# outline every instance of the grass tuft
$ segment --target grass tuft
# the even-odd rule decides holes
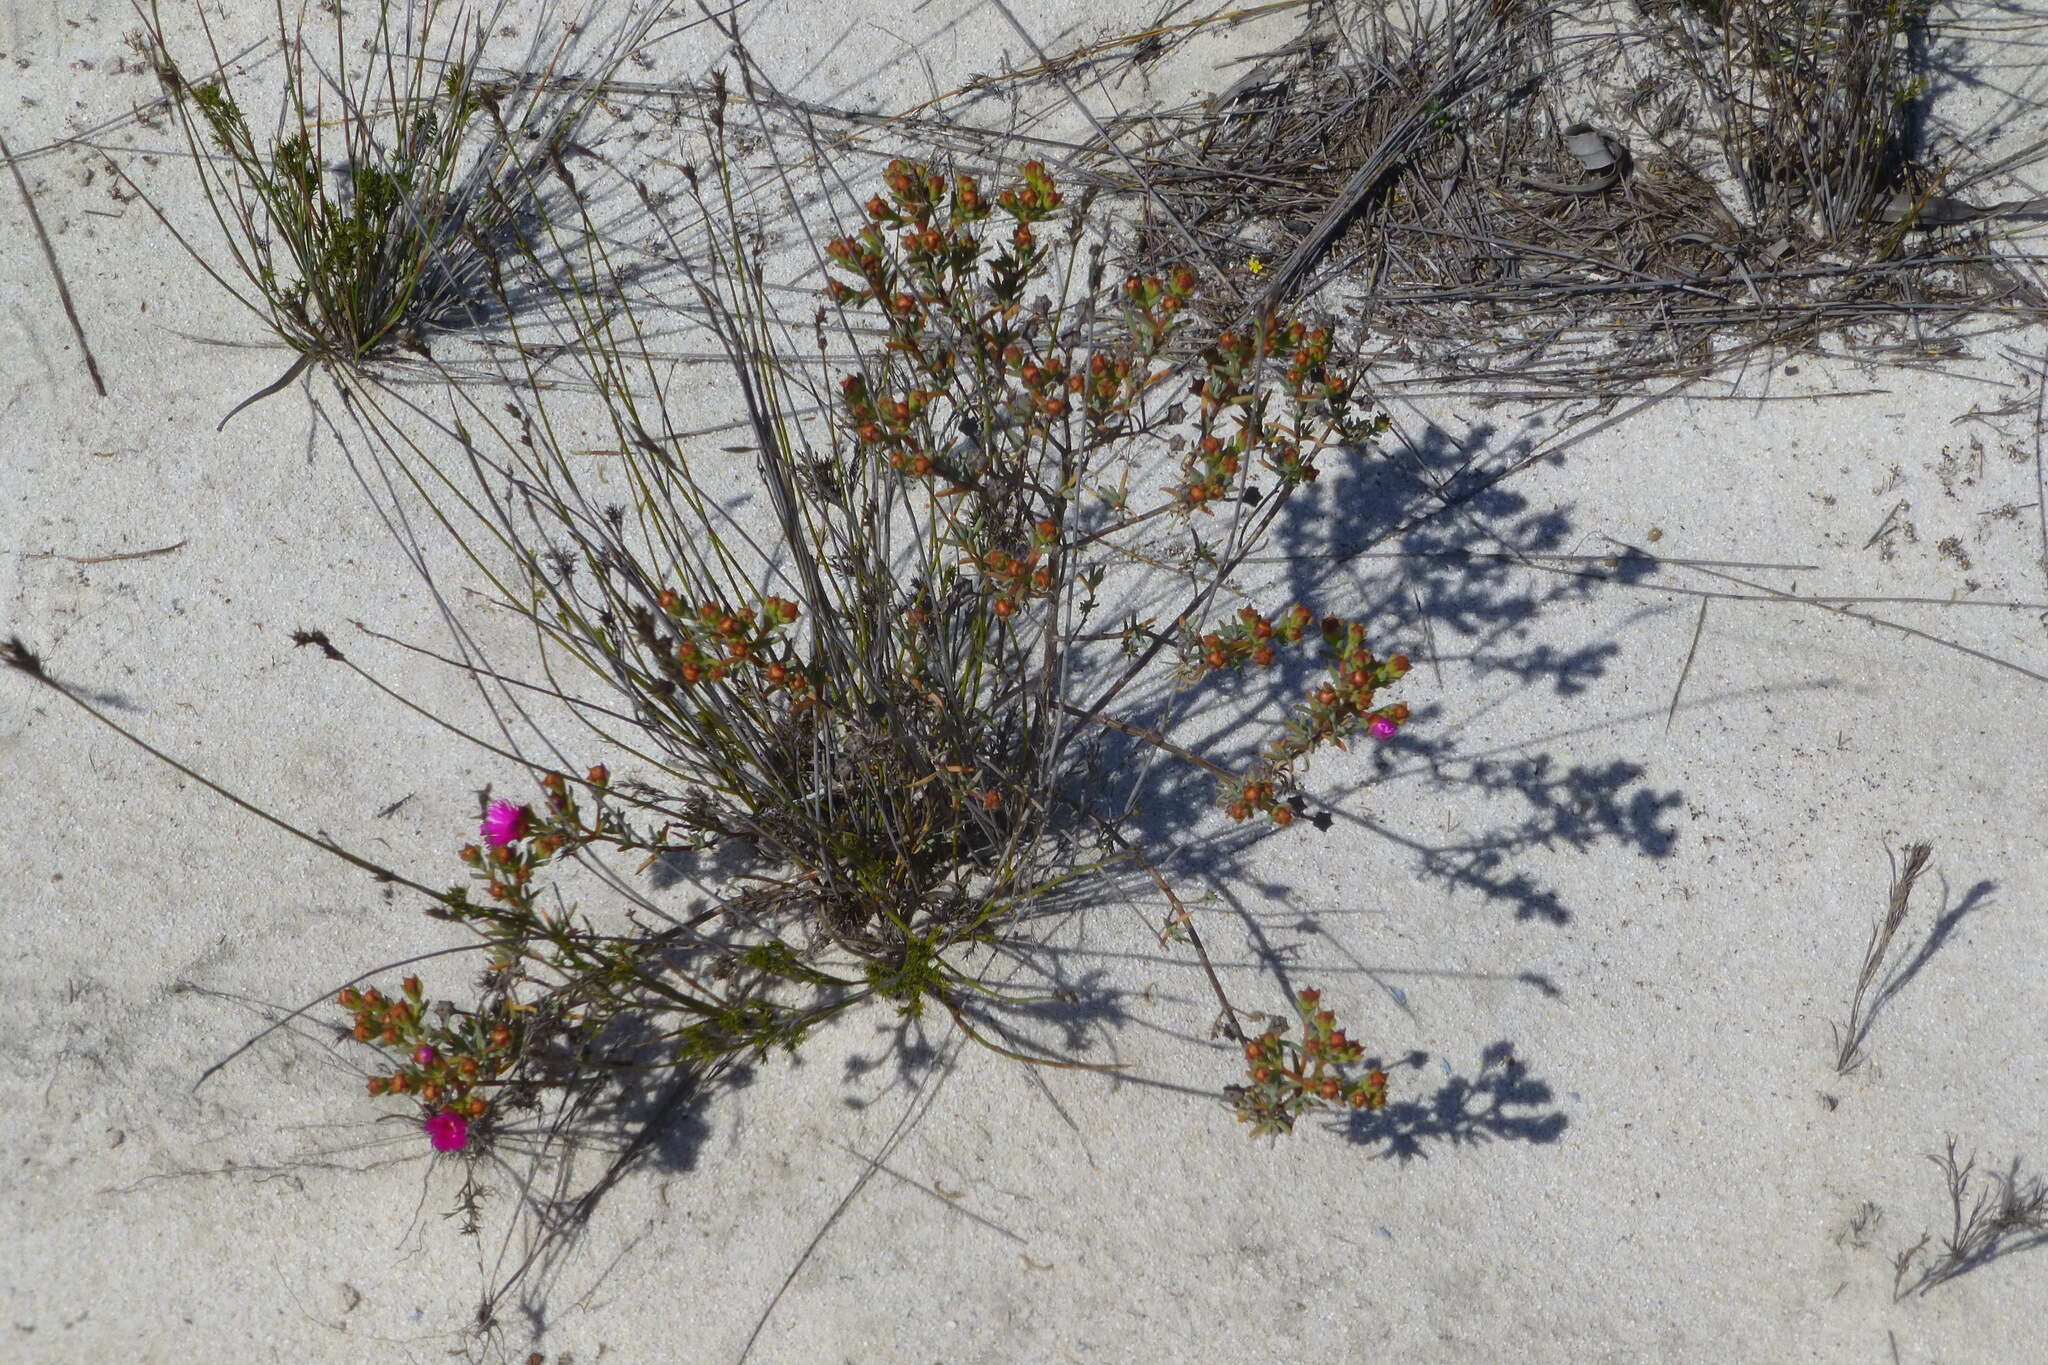
[[[2048,1183],[2037,1176],[2022,1177],[2017,1157],[2003,1174],[1993,1171],[1979,1177],[1974,1156],[1958,1164],[1956,1139],[1950,1136],[1943,1154],[1928,1157],[1942,1170],[1952,1211],[1951,1229],[1931,1253],[1928,1249],[1934,1234],[1928,1234],[1894,1258],[1894,1300],[1923,1293],[2015,1252],[2048,1246]],[[1917,1278],[1908,1279],[1918,1266]]]
[[[613,29],[594,75],[578,80],[492,79],[484,73],[485,48],[502,11],[379,3],[357,53],[340,5],[327,6],[332,28],[316,35],[306,4],[293,13],[275,0],[275,41],[284,98],[267,133],[251,111],[258,102],[224,59],[204,7],[195,7],[213,63],[197,75],[174,54],[158,0],[151,0],[143,18],[143,42],[183,135],[205,202],[226,243],[229,263],[224,272],[199,251],[145,192],[144,200],[200,264],[298,357],[282,376],[231,410],[228,417],[287,386],[318,361],[352,371],[402,352],[424,357],[435,332],[486,327],[539,295],[505,287],[501,261],[543,259],[538,242],[577,186],[566,165],[597,89],[653,22],[645,15]],[[573,51],[582,25],[571,24],[555,50],[538,54],[550,71]]]

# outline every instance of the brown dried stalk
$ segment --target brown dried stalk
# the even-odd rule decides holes
[[[1890,996],[1890,989],[1880,989],[1875,997],[1870,996],[1871,987],[1877,983],[1893,939],[1906,916],[1913,887],[1931,858],[1931,847],[1925,843],[1908,846],[1902,871],[1895,862],[1889,902],[1884,916],[1874,925],[1852,998],[1847,1025],[1836,1030],[1837,1055],[1835,1065],[1838,1074],[1847,1074],[1863,1061],[1862,1046],[1879,1006]]]

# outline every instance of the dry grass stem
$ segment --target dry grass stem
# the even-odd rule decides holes
[[[6,161],[35,232],[44,258],[57,288],[60,303],[79,347],[82,358],[98,396],[103,398],[108,395],[97,364],[85,335],[66,281],[31,191],[4,137],[0,135],[0,160]]]
[[[1851,1001],[1847,1024],[1836,1028],[1837,1057],[1834,1064],[1838,1073],[1847,1074],[1863,1061],[1862,1047],[1879,1007],[1887,1000],[1897,983],[1878,988],[1876,995],[1871,995],[1872,988],[1878,986],[1892,941],[1906,917],[1914,885],[1925,870],[1931,856],[1931,847],[1925,843],[1911,845],[1905,849],[1903,869],[1894,863],[1891,890],[1886,911],[1873,927]]]

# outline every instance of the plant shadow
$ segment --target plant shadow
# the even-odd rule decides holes
[[[1401,684],[1414,718],[1390,744],[1360,740],[1370,772],[1302,795],[1296,809],[1326,832],[1345,821],[1405,851],[1418,877],[1511,909],[1515,918],[1564,925],[1574,917],[1563,891],[1516,865],[1529,851],[1619,846],[1659,860],[1674,852],[1682,791],[1653,785],[1648,767],[1632,758],[1569,759],[1526,742],[1510,753],[1462,751],[1448,698],[1427,699],[1444,684],[1443,664],[1455,661],[1479,687],[1543,688],[1563,700],[1583,693],[1617,667],[1624,646],[1616,635],[1572,646],[1537,637],[1548,615],[1585,606],[1603,589],[1643,582],[1658,566],[1651,557],[1565,555],[1577,533],[1566,510],[1535,511],[1526,498],[1492,483],[1497,470],[1520,466],[1535,454],[1530,434],[1506,440],[1489,424],[1459,440],[1435,425],[1348,480],[1330,480],[1302,489],[1274,529],[1275,553],[1260,558],[1282,570],[1259,594],[1270,603],[1300,602],[1368,622],[1371,640],[1385,651],[1405,650],[1416,664]],[[1146,845],[1176,847],[1176,866],[1211,883],[1244,883],[1248,848],[1267,833],[1255,827],[1193,842],[1175,839],[1218,806],[1218,780],[1187,766],[1148,761],[1139,741],[1112,737],[1094,770],[1116,777],[1104,804],[1122,812]],[[1181,724],[1222,736],[1204,755],[1233,772],[1248,772],[1281,714],[1319,682],[1321,660],[1296,657],[1269,671],[1228,679],[1195,702],[1162,690],[1136,706],[1148,725],[1176,709]],[[1397,777],[1422,781],[1440,797],[1520,805],[1520,813],[1449,841],[1422,838],[1381,819],[1347,811],[1356,796]]]
[[[1478,1071],[1470,1077],[1452,1074],[1447,1063],[1442,1063],[1447,1079],[1428,1100],[1392,1100],[1382,1111],[1355,1110],[1329,1117],[1321,1126],[1355,1144],[1382,1147],[1381,1156],[1404,1163],[1427,1154],[1430,1143],[1461,1147],[1497,1140],[1547,1145],[1557,1142],[1570,1121],[1554,1106],[1555,1096],[1549,1084],[1533,1077],[1508,1041],[1498,1041],[1484,1049]],[[1430,1058],[1418,1051],[1397,1063],[1420,1071]]]

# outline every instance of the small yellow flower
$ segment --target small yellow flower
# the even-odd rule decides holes
[[[1262,273],[1265,268],[1265,263],[1262,258],[1257,255],[1253,255],[1248,258],[1247,267],[1250,272],[1255,275]]]

